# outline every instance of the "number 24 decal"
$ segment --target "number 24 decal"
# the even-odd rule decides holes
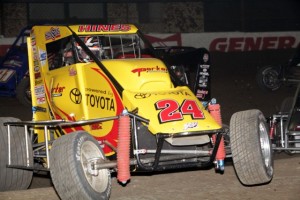
[[[165,99],[159,101],[155,103],[155,106],[157,110],[161,110],[158,115],[158,117],[161,123],[165,123],[165,122],[182,120],[183,119],[183,115],[190,115],[194,119],[201,119],[205,118],[203,113],[197,104],[197,102],[193,100],[184,100],[180,107],[178,103],[178,102],[174,100],[170,99]]]

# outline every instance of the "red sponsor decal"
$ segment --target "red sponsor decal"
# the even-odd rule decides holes
[[[267,50],[278,49],[286,49],[293,48],[296,44],[296,38],[292,36],[281,36],[277,37],[273,36],[275,37],[246,37],[218,38],[214,39],[210,44],[209,49],[209,51],[233,52],[255,51]]]
[[[189,115],[194,119],[202,119],[204,118],[204,114],[197,104],[197,102],[193,100],[184,100],[180,107],[178,103],[178,102],[174,100],[170,99],[165,99],[159,101],[155,103],[155,106],[157,110],[161,110],[158,115],[159,121],[162,123],[173,121],[178,121],[183,119],[183,115]]]
[[[166,44],[166,43],[171,42],[176,42],[177,44],[177,46],[182,46],[181,34],[179,33],[177,33],[175,34],[165,38],[160,38],[148,35],[145,35],[146,38],[152,43],[157,43],[159,47],[160,46],[171,46]]]
[[[97,130],[102,129],[102,122],[98,122],[100,123],[95,123],[90,125],[91,130]]]
[[[145,67],[133,69],[131,72],[136,73],[138,73],[138,76],[140,76],[141,72],[151,73],[153,72],[157,72],[166,73],[168,72],[167,68],[161,67],[155,66],[157,67]]]
[[[54,40],[56,38],[60,37],[60,32],[59,28],[51,27],[50,31],[46,32],[45,35],[46,40],[50,40],[50,39]]]
[[[126,32],[130,30],[131,29],[130,25],[119,24],[116,24],[112,25],[80,25],[78,29],[78,32],[119,32]]]
[[[65,88],[64,86],[59,86],[59,82],[56,86],[57,87],[52,88],[51,93],[62,93]]]
[[[42,104],[46,102],[46,97],[44,96],[39,96],[41,97],[37,97],[37,102],[38,104]]]
[[[36,72],[35,74],[34,72],[35,79],[37,79],[41,78],[41,73],[40,72]]]

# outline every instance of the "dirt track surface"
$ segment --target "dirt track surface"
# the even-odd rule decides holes
[[[133,175],[129,184],[124,187],[118,184],[114,177],[113,182],[111,200],[164,200],[169,199],[178,200],[187,199],[194,200],[198,199],[209,200],[227,199],[236,200],[254,200],[258,199],[263,200],[300,200],[299,188],[300,184],[300,169],[299,156],[290,156],[281,154],[276,156],[275,165],[275,175],[271,183],[262,186],[246,187],[240,184],[231,165],[226,166],[224,175],[215,173],[214,169],[207,170],[185,171],[170,173],[150,175]],[[59,199],[52,186],[49,178],[35,177],[33,183],[36,188],[23,191],[0,192],[0,200],[32,200],[41,199],[54,200]],[[41,184],[40,186],[36,184]]]
[[[214,169],[207,170],[185,171],[157,174],[152,175],[146,174],[136,176],[132,176],[131,181],[126,187],[119,185],[114,177],[112,181],[113,184],[111,198],[113,200],[164,200],[168,199],[179,200],[184,199],[195,200],[201,199],[214,200],[218,199],[245,200],[254,200],[258,199],[267,200],[300,200],[300,156],[290,156],[283,154],[276,155],[275,164],[275,174],[271,183],[265,185],[252,187],[246,187],[240,184],[235,174],[231,163],[227,164],[223,175],[215,173]],[[255,78],[254,73],[247,71],[237,71],[227,70],[228,73],[217,69],[213,72],[212,87],[212,91],[213,97],[216,97],[221,106],[223,118],[223,123],[229,124],[230,116],[235,112],[250,109],[260,109],[267,117],[273,114],[278,110],[283,99],[294,94],[295,88],[284,88],[277,92],[273,93],[269,93],[259,90],[255,82]],[[8,199],[12,200],[43,199],[59,199],[52,187],[50,177],[34,177],[31,189],[24,191],[0,192],[0,200],[4,200]],[[15,99],[0,97],[0,116],[14,116],[26,121],[31,119],[30,109],[20,106]]]

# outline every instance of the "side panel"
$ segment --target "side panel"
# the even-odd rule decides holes
[[[47,44],[55,43],[56,42],[71,35],[71,33],[66,27],[46,26],[36,26],[32,28],[30,36],[30,44],[28,41],[29,63],[29,69],[31,85],[32,97],[32,102],[33,120],[37,121],[46,120],[50,120],[54,119],[51,110],[51,102],[48,101],[46,95],[46,86],[44,82],[45,79],[48,75],[49,68],[55,57],[56,56],[49,53],[47,48]]]
[[[45,79],[46,87],[46,93],[52,108],[55,119],[64,119],[70,121],[75,121],[117,116],[122,112],[124,108],[120,97],[112,84],[103,72],[99,68],[98,66],[93,63],[88,65],[82,64],[72,65],[50,71]],[[118,120],[112,120],[110,121],[102,122],[89,125],[72,127],[64,129],[67,134],[77,130],[84,130],[88,132],[92,135],[103,145],[103,149],[106,154],[109,155],[113,153],[111,149],[104,145],[102,141],[107,140],[113,145],[117,146]]]
[[[70,41],[72,33],[65,27],[42,26],[33,28],[29,42],[28,50],[30,48],[30,67],[31,85],[33,104],[33,120],[38,121],[44,120],[63,119],[69,121],[75,121],[116,116],[120,114],[124,109],[120,96],[108,78],[95,63],[69,63],[62,61],[62,51]],[[114,120],[90,125],[63,128],[63,134],[67,134],[77,130],[84,130],[88,132],[96,138],[102,146],[106,155],[112,155],[114,152],[107,146],[103,144],[102,140],[107,140],[116,147],[117,145],[118,120]],[[39,137],[39,143],[44,141],[43,130],[38,130]]]

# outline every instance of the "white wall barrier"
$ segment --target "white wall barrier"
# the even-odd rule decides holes
[[[257,51],[296,48],[300,43],[300,31],[292,31],[290,32],[254,32],[248,33],[240,32],[231,32],[209,33],[185,33],[165,34],[161,34],[153,33],[147,34],[148,39],[156,46],[192,46],[197,48],[202,47],[206,48],[211,52],[217,51],[224,52],[238,52]],[[0,38],[0,56],[3,56],[9,47],[13,42],[15,38]]]
[[[148,34],[153,38],[152,40],[153,44],[157,46],[162,45],[170,46],[174,45],[191,46],[198,48],[203,47],[207,49],[211,52],[215,51],[228,52],[260,51],[264,50],[268,50],[285,49],[295,48],[299,45],[300,41],[300,32],[254,32],[250,33],[238,32],[231,32],[209,33],[196,33],[174,34]],[[154,40],[156,37],[156,41]]]

